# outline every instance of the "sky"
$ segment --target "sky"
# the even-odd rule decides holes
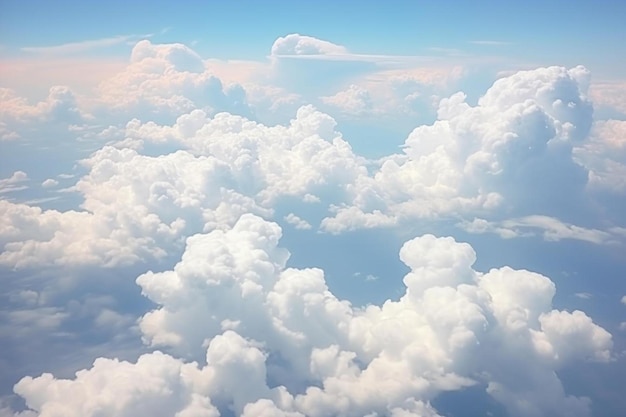
[[[363,2],[209,1],[183,5],[170,1],[104,2],[0,0],[0,417],[113,416],[213,417],[222,416],[391,416],[622,416],[626,404],[626,236],[626,5],[607,1],[477,3],[415,1]]]

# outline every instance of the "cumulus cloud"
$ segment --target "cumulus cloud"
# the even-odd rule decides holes
[[[363,415],[438,415],[430,403],[438,394],[480,384],[513,415],[591,415],[589,400],[567,395],[554,370],[581,359],[609,361],[612,337],[583,313],[554,310],[551,306],[556,287],[546,276],[506,267],[483,273],[471,269],[477,255],[468,244],[427,234],[404,243],[399,257],[411,270],[404,278],[405,294],[397,300],[357,309],[328,290],[322,270],[285,268],[288,252],[278,246],[281,233],[279,226],[247,213],[231,229],[190,236],[180,262],[170,271],[145,273],[136,279],[145,295],[159,306],[139,321],[146,341],[196,361],[191,362],[158,352],[143,355],[135,363],[99,358],[91,368],[78,372],[73,380],[59,380],[49,374],[21,379],[14,389],[40,416],[51,416],[63,410],[64,415],[192,415],[217,415],[228,408],[243,416],[261,413],[290,416]]]
[[[292,213],[289,213],[284,219],[286,222],[292,225],[297,229],[302,230],[307,230],[312,228],[311,224]]]
[[[603,107],[620,113],[626,116],[626,83],[622,81],[606,82],[599,81],[601,82],[593,82],[590,86],[590,96],[597,105],[602,108]]]
[[[339,92],[332,96],[322,97],[321,99],[323,103],[336,107],[339,111],[348,115],[363,115],[372,111],[372,104],[369,92],[365,89],[356,85],[352,84],[347,90]]]
[[[568,69],[553,67],[522,72],[497,81],[473,108],[460,93],[441,101],[438,120],[432,125],[417,127],[406,140],[404,153],[384,158],[371,170],[335,129],[336,120],[310,106],[301,107],[289,125],[268,126],[228,113],[209,114],[200,108],[179,116],[171,126],[133,119],[116,135],[126,138],[116,147],[104,147],[82,162],[90,172],[72,188],[84,197],[83,211],[53,212],[2,201],[2,209],[9,217],[37,228],[37,234],[14,227],[10,221],[0,232],[5,248],[0,260],[5,265],[92,263],[115,265],[165,255],[165,247],[180,240],[187,233],[231,225],[245,211],[271,217],[273,205],[282,196],[302,197],[322,195],[332,214],[321,222],[322,229],[335,234],[349,229],[396,226],[407,220],[510,208],[524,215],[490,228],[505,237],[540,228],[548,241],[569,238],[594,242],[607,241],[611,233],[566,224],[549,216],[527,215],[578,198],[586,183],[586,171],[572,160],[572,147],[584,141],[590,126],[591,107],[583,91],[588,74],[582,67]],[[165,61],[188,74],[199,61],[185,47],[156,47],[147,42],[134,48],[133,62],[145,65],[155,60],[157,68]],[[158,157],[141,155],[142,144],[169,143],[186,149]]]
[[[0,201],[4,223],[0,230],[0,241],[4,246],[0,264],[20,268],[37,265],[83,265],[92,264],[113,266],[166,256],[166,249],[190,233],[232,225],[241,214],[251,212],[268,217],[272,215],[274,202],[282,196],[292,196],[314,201],[314,194],[323,193],[330,199],[336,193],[339,197],[347,186],[367,170],[335,129],[335,120],[307,105],[301,108],[288,126],[268,127],[239,116],[221,113],[212,118],[200,109],[179,117],[173,127],[131,120],[125,130],[126,141],[117,147],[105,146],[80,163],[89,171],[71,189],[83,196],[82,211],[67,211],[43,210],[23,204]],[[187,149],[156,157],[144,155],[127,147],[130,139],[141,149],[141,143],[173,143]]]
[[[372,177],[360,179],[353,187],[353,203],[337,208],[335,216],[324,220],[321,225],[328,231],[337,232],[357,227],[367,227],[391,224],[410,218],[430,218],[447,214],[477,210],[492,210],[497,207],[523,211],[548,210],[556,204],[580,197],[587,180],[587,171],[573,160],[571,148],[585,140],[591,125],[592,107],[585,94],[588,73],[582,66],[571,69],[552,67],[526,71],[498,80],[473,107],[466,103],[464,94],[458,93],[440,101],[437,122],[416,128],[405,141],[404,154],[386,160]]]
[[[291,34],[276,39],[271,49],[271,55],[276,56],[281,56],[322,55],[335,55],[348,53],[345,47],[326,41],[312,37],[298,34]]]
[[[49,123],[62,123],[66,125],[79,122],[85,117],[79,108],[79,104],[76,97],[69,87],[65,86],[54,86],[49,89],[48,96],[43,100],[33,105],[14,91],[7,88],[0,88],[0,100],[3,104],[0,114],[0,120],[3,125],[3,130],[9,130],[4,134],[9,135],[8,139],[20,136],[19,131],[27,127],[36,122],[40,124]]]
[[[147,40],[143,40],[134,45],[128,66],[122,71],[100,84],[98,102],[107,108],[101,108],[99,112],[111,111],[124,112],[133,111],[133,115],[142,117],[158,111],[165,117],[176,116],[199,108],[212,113],[219,111],[231,111],[238,114],[249,114],[245,92],[239,84],[223,85],[220,79],[212,75],[202,59],[190,48],[182,44],[154,44]]]
[[[46,98],[34,105],[7,88],[1,91],[0,139],[23,137],[24,126],[62,121],[65,131],[95,142],[96,151],[82,158],[75,183],[69,189],[81,203],[73,209],[46,210],[24,203],[0,200],[0,267],[38,274],[43,268],[65,280],[106,281],[131,265],[145,262],[155,270],[143,273],[136,280],[153,311],[119,312],[115,304],[102,304],[88,315],[94,328],[127,333],[138,315],[142,339],[153,352],[128,361],[100,358],[68,380],[48,374],[22,379],[14,388],[31,410],[20,415],[162,415],[183,417],[228,415],[309,416],[345,415],[438,416],[432,402],[442,394],[473,387],[501,403],[512,416],[591,415],[589,399],[571,395],[559,379],[559,371],[583,360],[610,362],[612,337],[581,311],[554,310],[555,284],[544,275],[505,267],[482,272],[472,268],[476,255],[470,245],[428,234],[405,242],[399,257],[408,269],[399,298],[359,308],[333,294],[321,269],[287,268],[288,252],[279,246],[281,227],[268,221],[279,213],[289,229],[310,230],[322,217],[321,229],[334,234],[361,228],[406,226],[417,219],[452,219],[471,233],[496,233],[503,238],[540,235],[546,240],[574,239],[592,243],[606,243],[624,236],[624,227],[589,225],[559,219],[563,207],[574,208],[581,194],[597,188],[619,193],[623,191],[623,122],[615,120],[592,123],[586,69],[553,67],[515,73],[498,80],[475,105],[463,94],[446,92],[464,73],[463,68],[389,69],[375,66],[394,58],[351,54],[345,47],[296,33],[276,40],[268,64],[252,66],[245,83],[213,61],[206,61],[182,44],[157,45],[145,40],[136,44],[126,67],[100,85],[95,98],[78,100],[69,87],[54,87]],[[367,117],[372,115],[436,113],[436,122],[412,130],[401,152],[371,162],[357,156],[337,128],[336,119],[305,103],[310,99],[342,117]],[[46,302],[44,293],[24,288],[14,293],[14,310],[2,310],[4,335],[20,327],[26,332],[61,332],[75,311]],[[29,176],[20,170],[0,181],[0,194],[24,189]],[[312,90],[310,95],[281,83],[285,74]],[[372,286],[393,278],[378,272],[362,276]],[[50,174],[41,187],[57,187],[58,181]]]

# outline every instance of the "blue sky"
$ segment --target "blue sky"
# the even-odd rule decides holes
[[[609,78],[618,75],[615,65],[624,65],[623,56],[615,51],[626,32],[621,23],[626,13],[625,6],[618,2],[573,1],[566,5],[557,1],[538,1],[505,3],[489,1],[476,4],[451,2],[407,1],[393,2],[382,14],[379,1],[317,3],[274,1],[261,3],[248,1],[220,2],[198,2],[182,6],[169,1],[95,4],[67,1],[57,3],[4,1],[3,5],[2,30],[3,44],[11,50],[22,47],[47,46],[128,35],[154,34],[159,41],[197,42],[197,50],[208,56],[227,59],[262,58],[278,34],[300,33],[336,41],[359,53],[411,55],[429,55],[439,48],[480,55],[503,54],[510,59],[524,59],[549,64],[583,58],[594,66],[593,70],[604,71]],[[507,45],[490,45],[489,42],[501,42]]]
[[[101,416],[329,416],[456,416],[466,412],[497,416],[620,416],[626,404],[619,388],[626,384],[626,217],[626,49],[626,7],[616,2],[389,2],[196,2],[188,5],[171,2],[4,2],[0,2],[0,320],[0,417]]]

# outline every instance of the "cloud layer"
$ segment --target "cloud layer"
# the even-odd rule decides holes
[[[561,376],[581,364],[623,360],[623,354],[612,350],[622,342],[581,311],[556,298],[556,284],[547,275],[498,264],[480,271],[472,245],[422,231],[498,239],[537,238],[554,245],[565,239],[621,250],[626,238],[620,205],[624,198],[626,173],[623,120],[595,120],[591,98],[597,97],[588,70],[555,66],[510,73],[496,81],[478,98],[455,90],[470,71],[461,65],[440,62],[427,66],[415,58],[352,54],[345,46],[294,33],[275,40],[265,63],[206,60],[185,44],[136,43],[126,63],[88,94],[54,85],[41,100],[27,100],[10,88],[0,88],[0,139],[20,157],[9,159],[0,180],[0,268],[6,273],[7,294],[1,294],[2,335],[12,335],[11,352],[30,349],[29,338],[44,346],[53,337],[82,346],[110,337],[111,355],[84,353],[93,364],[77,372],[25,376],[13,387],[28,411],[5,406],[0,397],[0,416],[440,416],[438,401],[447,394],[473,391],[503,407],[510,416],[591,416],[592,401]],[[369,281],[358,286],[402,282],[396,296],[382,303],[359,306],[339,296],[337,271],[308,260],[316,257],[316,239],[349,246],[374,229],[387,228],[399,245],[404,275],[353,266]],[[389,127],[399,121],[412,128],[397,141],[402,149],[386,143],[384,156],[368,159],[358,152],[356,140],[349,132],[351,124]],[[145,347],[113,359],[131,338]],[[603,296],[576,289],[576,304]],[[311,256],[290,264],[290,250]],[[367,126],[351,134],[376,137]],[[31,166],[20,166],[20,158],[27,154]]]
[[[481,273],[470,268],[477,256],[468,244],[427,234],[404,243],[399,257],[411,270],[404,278],[405,292],[399,299],[358,309],[329,292],[322,270],[284,268],[289,253],[278,246],[281,233],[279,226],[247,213],[231,229],[190,236],[180,262],[170,271],[145,273],[136,279],[144,295],[160,306],[142,318],[139,325],[148,344],[168,348],[176,357],[158,352],[142,355],[135,364],[102,358],[70,380],[57,380],[50,374],[22,379],[14,388],[39,415],[121,416],[147,412],[153,415],[220,415],[218,411],[232,409],[236,415],[255,415],[262,410],[273,415],[312,416],[341,415],[438,415],[429,403],[438,393],[480,384],[513,415],[590,415],[589,400],[566,395],[554,371],[581,359],[609,361],[612,337],[581,311],[570,312],[551,309],[555,284],[543,275],[506,267]]]

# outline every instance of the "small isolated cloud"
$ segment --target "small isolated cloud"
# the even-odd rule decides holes
[[[49,178],[42,182],[42,184],[41,184],[43,188],[51,188],[56,187],[59,183],[57,180]]]
[[[586,292],[583,292],[579,293],[574,293],[575,297],[586,300],[590,299],[594,296],[590,293]]]
[[[303,202],[310,203],[317,203],[321,202],[320,198],[318,196],[308,193],[303,196]]]
[[[301,230],[308,230],[312,228],[311,224],[292,213],[289,213],[288,215],[284,217],[284,220],[288,223],[294,226],[296,229]]]
[[[625,305],[626,305],[626,295],[624,295],[621,299],[621,303]]]
[[[283,37],[279,37],[274,43],[271,48],[271,56],[284,56],[337,55],[342,55],[347,53],[348,51],[345,47],[326,41],[312,37],[298,34],[290,34]]]
[[[365,274],[365,275],[360,272],[356,272],[352,275],[356,278],[361,278],[365,281],[375,281],[379,280],[379,277],[375,275],[371,274]]]
[[[379,279],[379,277],[375,275],[371,274],[367,274],[365,278],[366,281],[375,281]]]

